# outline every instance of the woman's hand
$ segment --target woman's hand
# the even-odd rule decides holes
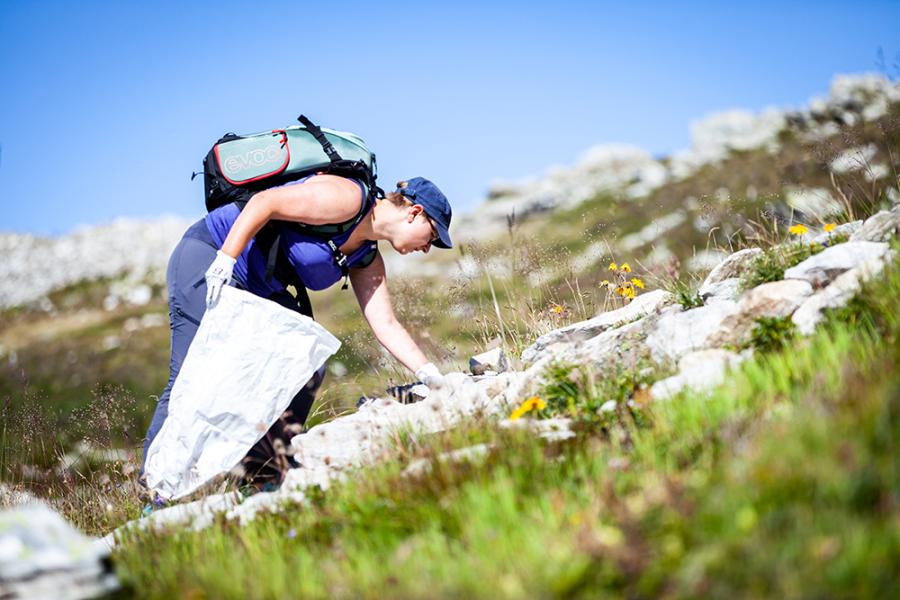
[[[445,378],[434,364],[429,362],[416,370],[415,374],[416,378],[429,388],[429,390],[439,389],[445,385]]]
[[[211,308],[217,303],[220,296],[222,287],[229,284],[231,280],[236,259],[228,255],[221,250],[218,250],[214,261],[206,272],[205,276],[207,287],[206,303],[207,309]]]

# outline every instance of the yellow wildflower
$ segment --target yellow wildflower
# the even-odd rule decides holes
[[[551,307],[551,312],[558,315],[563,313],[564,309],[561,305],[555,304]]]
[[[606,280],[606,279],[602,281],[601,280],[600,287],[609,287],[610,285],[610,284],[609,280]]]
[[[529,412],[543,410],[546,406],[546,402],[539,397],[533,396],[527,399],[510,414],[510,420],[515,420],[520,418]]]
[[[634,298],[636,294],[633,287],[628,287],[626,290],[625,295],[627,298],[632,299]]]
[[[829,232],[833,231],[836,227],[836,224],[832,223],[829,223],[824,225],[824,230],[825,232]]]
[[[626,273],[630,273],[631,272],[631,268],[629,264],[627,263],[623,263],[621,266],[621,270]]]
[[[635,287],[642,289],[644,289],[644,284],[642,280],[638,278],[633,278],[632,277],[631,282]]]
[[[608,267],[608,270],[613,271],[617,271],[618,269],[617,265],[615,262],[611,262]]]
[[[797,224],[789,228],[788,232],[794,235],[801,236],[808,232],[808,228],[802,224]]]
[[[616,288],[615,291],[618,295],[623,296],[625,295],[625,288],[621,286],[620,286]]]

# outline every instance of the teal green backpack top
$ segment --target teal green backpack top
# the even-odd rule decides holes
[[[205,203],[208,211],[231,202],[246,202],[256,191],[284,184],[318,172],[340,175],[358,180],[365,186],[369,194],[384,194],[376,185],[377,167],[375,154],[370,151],[361,138],[352,133],[319,127],[302,115],[298,119],[302,125],[246,135],[226,134],[215,143],[204,160]],[[342,230],[331,230],[330,235],[339,234]]]
[[[343,223],[314,225],[290,222],[288,226],[326,240],[345,278],[343,289],[347,288],[347,259],[331,239],[356,225],[365,215],[365,210],[376,198],[384,198],[384,192],[376,185],[377,171],[376,158],[360,137],[352,133],[319,127],[302,114],[298,119],[302,125],[246,135],[226,134],[215,143],[204,159],[205,204],[208,212],[233,201],[241,210],[256,192],[297,180],[316,173],[327,173],[355,179],[363,185],[366,197],[361,210],[352,220]],[[256,242],[268,256],[266,280],[274,274],[299,290],[302,286],[286,264],[279,249],[279,235],[270,222],[256,235]]]

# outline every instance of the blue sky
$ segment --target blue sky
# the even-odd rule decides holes
[[[608,142],[633,143],[659,156],[689,145],[689,122],[712,111],[736,107],[801,106],[812,96],[825,93],[834,73],[875,71],[878,47],[883,47],[889,72],[896,57],[900,2],[841,3],[837,2],[674,3],[616,2],[352,2],[18,2],[0,0],[0,192],[3,206],[0,230],[54,234],[121,216],[202,215],[202,180],[189,181],[212,142],[225,131],[248,133],[291,124],[301,111],[325,126],[357,132],[378,154],[382,187],[419,174],[431,178],[445,191],[458,213],[474,207],[493,178],[514,179],[544,171],[549,165],[573,163],[590,145]]]

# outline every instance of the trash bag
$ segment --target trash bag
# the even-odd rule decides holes
[[[172,389],[167,418],[149,448],[144,470],[148,487],[166,499],[175,499],[190,493],[216,475],[233,469],[286,409],[299,390],[340,346],[339,340],[310,318],[247,292],[225,286],[216,305],[204,314]]]

